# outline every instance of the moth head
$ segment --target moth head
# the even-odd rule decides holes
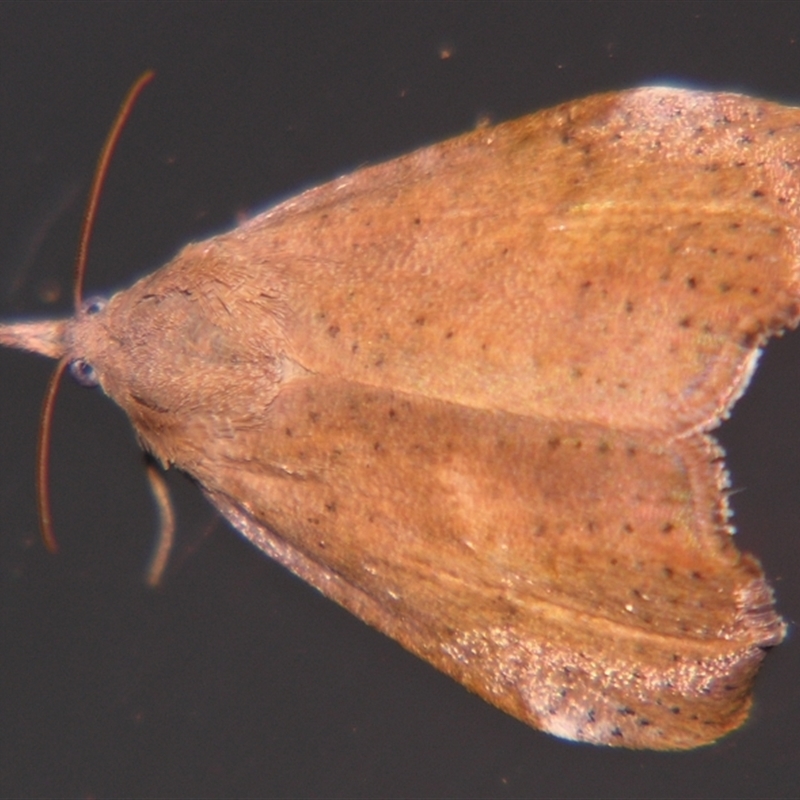
[[[81,385],[97,385],[127,413],[145,447],[165,463],[183,463],[182,450],[235,431],[238,426],[250,426],[262,416],[277,393],[283,374],[282,346],[269,313],[230,300],[215,280],[186,273],[185,251],[170,264],[107,300],[90,299],[68,325],[66,333],[71,373]]]

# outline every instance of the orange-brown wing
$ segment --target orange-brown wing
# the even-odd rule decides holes
[[[482,410],[327,379],[307,379],[286,386],[271,407],[266,426],[238,434],[234,446],[223,440],[209,443],[209,460],[195,470],[212,500],[248,538],[328,596],[498,706],[537,727],[570,739],[662,749],[691,747],[710,742],[739,725],[747,715],[752,680],[765,648],[780,641],[784,630],[757,562],[737,551],[726,528],[717,448],[702,434],[667,445],[647,435],[618,434],[593,425],[552,422]]]
[[[756,348],[770,334],[797,323],[800,304],[798,277],[798,166],[800,162],[800,110],[739,96],[663,89],[645,89],[588,98],[441,143],[311,190],[209,244],[224,265],[239,263],[262,274],[262,283],[278,292],[284,304],[287,353],[312,371],[474,406],[565,420],[673,431],[711,423],[745,386]]]

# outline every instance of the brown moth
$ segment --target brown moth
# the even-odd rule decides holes
[[[710,434],[746,387],[763,343],[800,319],[798,192],[800,110],[735,95],[651,88],[596,96],[464,135],[307,191],[223,235],[186,247],[165,267],[71,319],[2,326],[0,342],[72,361],[126,411],[145,450],[195,477],[219,512],[256,545],[334,600],[503,710],[542,730],[568,739],[640,748],[683,749],[710,743],[742,724],[751,704],[752,681],[766,649],[781,641],[786,631],[757,559],[737,551],[730,534],[723,453]]]

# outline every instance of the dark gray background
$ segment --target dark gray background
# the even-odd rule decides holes
[[[711,748],[684,754],[628,752],[573,745],[539,733],[493,709],[272,564],[220,522],[186,478],[170,476],[180,513],[179,543],[161,592],[148,592],[140,577],[151,543],[155,517],[128,422],[99,394],[66,383],[58,404],[52,462],[55,521],[63,552],[47,557],[38,539],[33,475],[38,412],[50,365],[43,360],[3,351],[0,362],[0,794],[8,796],[181,796],[632,797],[793,796],[800,785],[800,649],[795,635],[769,655],[757,684],[753,718],[744,729]],[[327,5],[57,4],[0,4],[0,316],[68,311],[72,263],[86,189],[102,139],[128,86],[146,66],[158,70],[122,138],[97,220],[87,290],[115,288],[164,263],[182,244],[232,226],[237,217],[322,180],[467,130],[484,114],[500,121],[592,92],[656,83],[736,90],[800,105],[800,7],[793,3],[338,4]],[[739,545],[758,554],[777,590],[780,609],[792,622],[800,617],[800,410],[800,337],[792,334],[770,345],[750,390],[721,432],[733,474]]]

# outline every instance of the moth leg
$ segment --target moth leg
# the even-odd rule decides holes
[[[155,588],[159,586],[174,544],[175,520],[174,508],[167,485],[162,472],[152,457],[146,456],[146,474],[152,495],[157,507],[159,519],[159,531],[154,545],[153,552],[145,573],[146,581],[150,587]]]

